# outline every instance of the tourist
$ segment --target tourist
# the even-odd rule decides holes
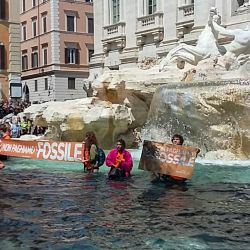
[[[21,123],[21,134],[24,135],[28,133],[28,121],[26,116],[23,116],[23,121]]]
[[[14,115],[11,119],[12,123],[11,121],[11,138],[18,138],[20,137],[21,129],[18,123],[17,122],[17,117],[15,116]]]
[[[83,144],[83,150],[82,154],[83,158],[82,157],[82,162],[84,165],[84,171],[93,172],[97,172],[99,169],[97,162],[97,147],[98,145],[96,137],[94,132],[90,131],[91,132],[87,132],[84,141],[82,142]]]
[[[121,177],[130,177],[130,173],[132,169],[133,165],[133,162],[131,154],[125,149],[126,145],[125,141],[123,139],[119,139],[117,142],[116,148],[112,149],[107,156],[106,161],[106,165],[111,168],[108,174],[109,175],[109,179],[118,179]]]
[[[1,138],[2,139],[6,140],[11,139],[10,134],[10,128],[8,126],[4,125],[2,129],[3,134]]]

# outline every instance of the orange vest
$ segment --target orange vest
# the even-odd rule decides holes
[[[84,142],[82,145],[82,160],[86,160],[88,161],[84,162],[84,166],[89,170],[93,169],[92,168],[92,164],[89,162],[90,158],[90,152],[86,146]]]
[[[124,158],[123,153],[118,152],[116,158],[115,166],[116,168],[120,167],[121,162],[125,159]]]
[[[5,132],[2,137],[2,139],[11,139],[9,132]]]

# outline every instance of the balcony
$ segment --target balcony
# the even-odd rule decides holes
[[[118,23],[106,26],[102,29],[104,29],[104,37],[102,40],[104,52],[108,52],[111,48],[111,44],[115,44],[115,47],[120,50],[124,48],[126,44],[125,28],[125,24],[124,22],[120,22]]]
[[[194,4],[187,4],[189,5],[185,5],[178,7],[178,15],[177,24],[178,37],[180,38],[184,36],[185,34],[190,32],[190,30],[194,23]]]
[[[163,34],[164,30],[163,25],[163,13],[161,12],[156,12],[150,15],[137,18],[137,32],[136,30],[137,44],[139,46],[144,45],[145,41],[145,38],[150,35],[154,36],[153,37],[154,42],[161,42],[159,41],[163,40]]]

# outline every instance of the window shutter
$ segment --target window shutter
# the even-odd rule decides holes
[[[22,70],[26,69],[25,68],[24,63],[24,56],[22,56]]]
[[[6,13],[5,6],[5,0],[0,0],[0,19],[5,19],[5,11]]]
[[[4,69],[5,67],[5,49],[4,45],[0,45],[0,69]]]
[[[34,53],[32,53],[31,56],[31,60],[32,68],[34,68]]]
[[[35,65],[35,67],[38,67],[38,53],[36,53],[38,52],[34,53]]]
[[[79,64],[80,62],[80,61],[79,58],[80,60],[79,53],[79,49],[75,49],[75,52],[76,64]]]
[[[28,67],[28,56],[26,54],[25,59],[25,68],[27,71]]]
[[[65,48],[65,62],[66,64],[69,63],[69,52],[68,48]]]

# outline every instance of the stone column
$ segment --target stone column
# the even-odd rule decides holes
[[[138,17],[140,17],[144,15],[144,5],[143,1],[145,0],[137,0],[138,6],[137,4],[137,9]]]
[[[156,11],[162,11],[162,0],[158,0],[157,2]]]
[[[177,0],[173,0],[171,1],[162,1],[162,10],[164,14],[163,16],[164,36],[163,41],[162,41],[160,46],[157,50],[157,54],[161,56],[164,55],[171,49],[175,46],[178,40],[176,34],[177,34],[176,30],[177,12],[178,8],[177,7]]]
[[[126,9],[126,5],[125,1],[127,0],[120,0],[120,21],[124,22],[122,21],[124,21],[124,18],[125,14],[124,16]]]
[[[194,33],[196,32],[200,33],[200,31],[204,28],[208,21],[209,13],[211,7],[215,7],[215,0],[195,0],[194,3],[194,24],[192,32]]]
[[[103,10],[104,20],[104,26],[106,26],[110,24],[110,9],[109,4],[110,0],[103,0]],[[97,2],[94,6],[95,11],[97,9],[99,10],[100,7],[102,8],[101,6],[96,5],[98,4]],[[96,18],[98,18],[97,16]]]

